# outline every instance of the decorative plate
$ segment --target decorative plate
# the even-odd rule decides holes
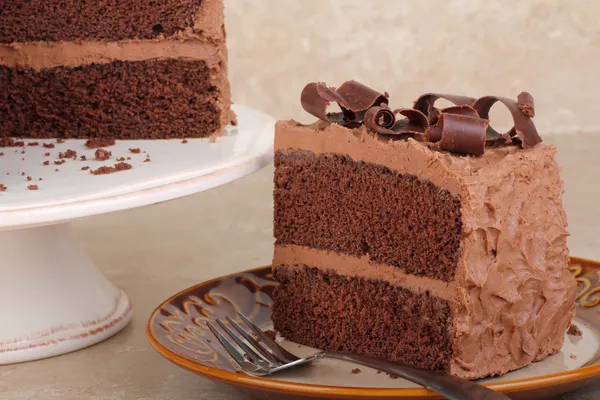
[[[150,317],[147,327],[147,336],[153,347],[163,356],[175,364],[209,378],[230,384],[257,398],[269,400],[274,399],[442,399],[438,395],[402,379],[392,379],[385,374],[363,367],[359,374],[351,374],[355,365],[334,360],[323,360],[305,368],[301,368],[267,378],[259,378],[237,373],[231,360],[204,323],[217,317],[234,316],[236,311],[241,311],[263,329],[270,329],[271,294],[277,283],[273,281],[269,267],[262,267],[205,282],[178,293],[159,306]],[[543,399],[582,387],[600,377],[600,319],[598,315],[600,300],[600,263],[572,257],[570,268],[580,285],[576,323],[583,333],[580,337],[567,335],[563,349],[558,353],[542,361],[502,376],[480,381],[495,390],[509,394],[512,399]],[[313,349],[281,339],[281,344],[289,350],[300,355],[312,353]]]

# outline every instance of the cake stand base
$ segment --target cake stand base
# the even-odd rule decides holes
[[[124,328],[131,318],[131,304],[125,293],[113,285],[96,267],[71,236],[68,224],[62,224],[6,231],[0,231],[0,365],[41,359],[74,351],[99,342],[115,334]]]

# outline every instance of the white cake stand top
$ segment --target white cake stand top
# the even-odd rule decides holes
[[[8,189],[0,194],[0,230],[21,228],[61,222],[76,218],[137,207],[170,200],[195,193],[224,184],[257,170],[271,162],[273,155],[274,119],[266,114],[243,105],[237,105],[233,107],[238,117],[238,127],[227,127],[225,136],[215,139],[188,139],[186,144],[181,139],[167,140],[118,140],[115,145],[105,148],[113,153],[107,161],[95,161],[94,156],[95,150],[84,147],[85,140],[69,140],[59,144],[54,140],[39,140],[40,146],[0,148],[0,181]],[[93,175],[89,172],[100,167],[115,165],[119,157],[125,157],[125,162],[132,164],[132,169],[105,175]],[[59,153],[69,149],[77,151],[77,160],[67,160],[64,164],[56,165]],[[49,149],[42,147],[41,143],[54,143],[55,148]],[[138,148],[142,151],[138,154],[131,153],[130,148]],[[28,185],[37,185],[39,190],[29,190]],[[81,155],[87,157],[86,161],[79,160]],[[49,161],[49,165],[44,165],[44,161]],[[34,140],[25,140],[26,144]],[[88,170],[81,169],[90,166]]]

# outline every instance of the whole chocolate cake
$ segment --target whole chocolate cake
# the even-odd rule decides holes
[[[563,187],[554,147],[542,144],[531,118],[534,114],[533,97],[524,91],[516,100],[492,96],[478,98],[432,94],[421,95],[412,108],[392,110],[388,105],[388,96],[351,80],[337,89],[314,83],[307,85],[301,96],[303,108],[321,120],[309,126],[286,120],[277,122],[275,144],[275,243],[273,274],[280,285],[275,289],[272,319],[276,330],[290,340],[317,348],[376,356],[470,379],[502,374],[552,355],[562,347],[565,332],[569,327],[575,311],[576,283],[568,269],[567,223],[562,204]],[[489,125],[489,110],[495,102],[509,108],[515,125],[508,133],[500,134]],[[440,110],[433,105],[439,97],[456,105]],[[327,113],[329,103],[338,102],[342,112]]]
[[[230,108],[230,96],[227,75],[227,56],[223,18],[223,0],[132,0],[128,1],[34,0],[0,0],[0,138],[9,136],[45,138],[111,137],[121,139],[149,139],[183,137],[204,137],[220,133],[234,118]]]

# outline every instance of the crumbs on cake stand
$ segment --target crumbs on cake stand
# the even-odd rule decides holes
[[[112,166],[106,166],[98,167],[100,168],[94,170],[90,170],[90,173],[94,175],[103,175],[117,172],[119,171],[128,170],[132,168],[132,165],[124,162],[120,162]]]
[[[113,138],[91,138],[93,139],[88,139],[85,143],[86,147],[91,149],[103,147],[108,147],[114,145],[115,145],[115,139]]]
[[[104,161],[108,159],[112,156],[112,152],[104,149],[102,148],[98,148],[95,153],[95,159],[98,161]]]
[[[583,333],[580,328],[576,325],[572,323],[567,331],[567,334],[575,336],[582,336],[583,334]]]
[[[355,368],[351,370],[351,373],[354,374],[358,374],[362,371],[361,370],[360,368]]]

